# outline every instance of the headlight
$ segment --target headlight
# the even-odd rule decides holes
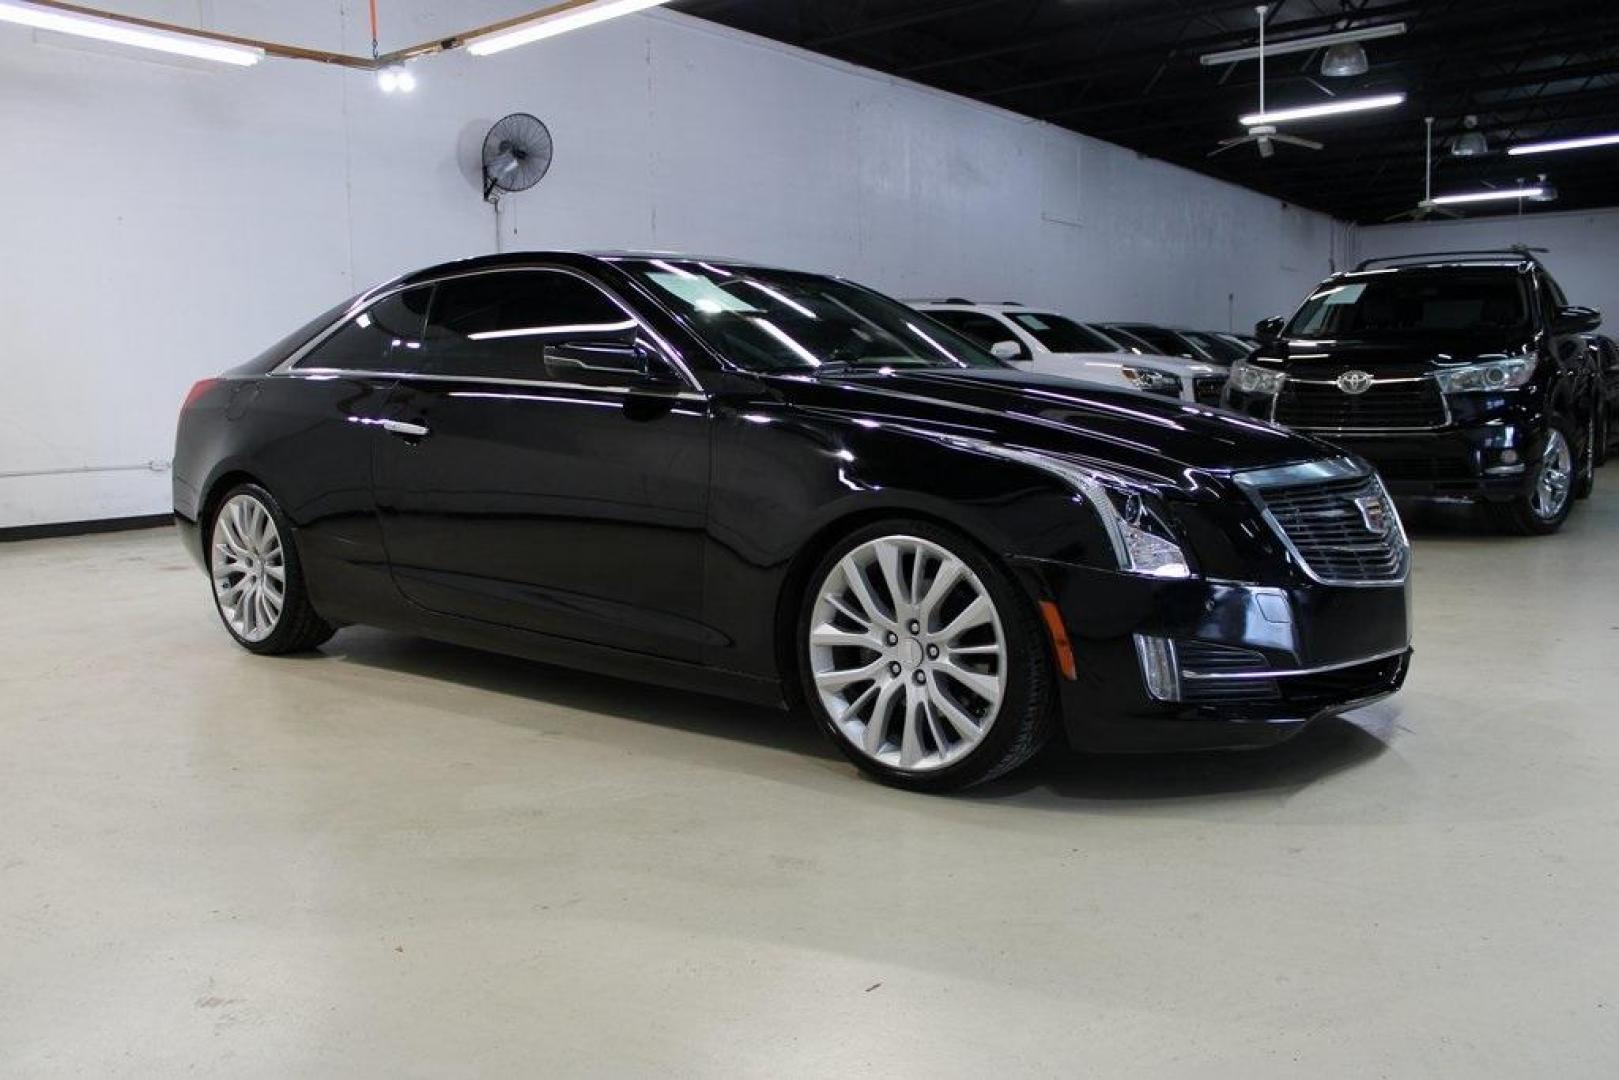
[[[1154,369],[1123,365],[1120,372],[1135,390],[1152,393],[1171,393],[1179,397],[1182,390],[1182,380],[1173,374]]]
[[[1521,387],[1530,381],[1534,372],[1534,364],[1528,359],[1508,359],[1445,369],[1436,372],[1435,377],[1442,391],[1447,394],[1511,389]]]
[[[1141,493],[1141,486],[1119,477],[1039,452],[1003,447],[974,440],[962,440],[976,449],[1031,465],[1061,478],[1086,499],[1097,514],[1110,541],[1121,570],[1155,577],[1184,578],[1191,576],[1190,565],[1167,525],[1149,508]]]
[[[1275,396],[1280,390],[1285,380],[1285,375],[1274,369],[1257,365],[1245,360],[1237,360],[1231,367],[1229,383],[1237,390],[1244,393],[1262,396]]]

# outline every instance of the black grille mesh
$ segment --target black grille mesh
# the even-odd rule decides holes
[[[1404,577],[1409,551],[1399,528],[1396,510],[1377,477],[1359,477],[1262,491],[1263,503],[1311,573],[1324,581],[1344,583],[1372,583],[1396,581]],[[1368,525],[1377,523],[1379,508],[1386,527],[1381,532]]]
[[[1441,426],[1445,421],[1444,405],[1436,382],[1429,377],[1409,380],[1376,382],[1362,394],[1347,394],[1334,384],[1290,380],[1284,383],[1276,406],[1275,422],[1296,428],[1331,430],[1376,429],[1426,429]]]

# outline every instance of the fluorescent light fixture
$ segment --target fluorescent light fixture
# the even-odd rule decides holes
[[[1494,201],[1537,198],[1545,194],[1545,189],[1539,185],[1512,189],[1494,190],[1436,196],[1424,201],[1432,205],[1452,205]]]
[[[11,0],[0,0],[0,20],[34,28],[200,59],[242,66],[250,66],[259,62],[265,54],[262,48],[228,43],[205,37],[144,28],[110,19],[57,11]]]
[[[1509,148],[1507,152],[1512,156],[1562,151],[1619,144],[1619,134],[1605,134],[1601,135],[1537,143],[1523,144]]]
[[[1308,51],[1348,43],[1380,39],[1404,34],[1407,28],[1405,22],[1397,22],[1276,41],[1267,40],[1264,52],[1268,56]],[[1259,48],[1254,46],[1201,55],[1200,62],[1205,67],[1253,59],[1259,57]]]
[[[661,5],[668,0],[588,0],[582,3],[575,0],[559,9],[528,21],[469,40],[466,46],[468,52],[480,56],[488,55]]]
[[[1244,126],[1272,125],[1307,119],[1392,107],[1402,104],[1406,98],[1405,93],[1393,93],[1355,99],[1339,99],[1313,105],[1281,109],[1246,115],[1238,118]]]

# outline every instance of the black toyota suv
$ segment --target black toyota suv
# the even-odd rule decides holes
[[[1601,418],[1601,379],[1588,336],[1602,321],[1597,310],[1570,305],[1544,265],[1528,249],[1421,254],[1370,260],[1324,281],[1291,316],[1265,319],[1255,328],[1262,342],[1250,358],[1235,363],[1223,402],[1227,408],[1324,437],[1373,462],[1395,495],[1474,498],[1508,531],[1534,535],[1555,532],[1567,518],[1574,499],[1589,494],[1597,461],[1595,430]]]

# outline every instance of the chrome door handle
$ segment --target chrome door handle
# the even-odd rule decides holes
[[[404,437],[415,438],[423,437],[429,434],[429,428],[423,425],[394,420],[385,419],[377,421],[380,426],[389,433]]]

